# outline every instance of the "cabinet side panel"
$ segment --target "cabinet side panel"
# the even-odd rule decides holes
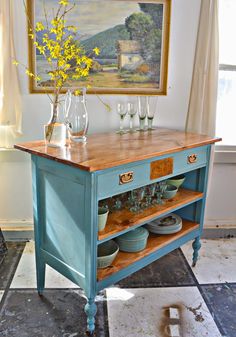
[[[81,184],[81,180],[67,172],[67,168],[62,166],[58,168],[58,163],[56,167],[45,170],[41,167],[39,170],[39,191],[41,203],[41,208],[40,212],[43,225],[41,232],[41,249],[51,257],[46,262],[70,279],[84,288],[85,264],[85,224],[84,220],[85,214],[85,204],[84,200],[85,186]]]

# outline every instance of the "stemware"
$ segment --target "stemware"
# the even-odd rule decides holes
[[[126,106],[125,108],[125,103],[121,102],[118,102],[117,105],[117,113],[119,114],[120,118],[120,127],[118,131],[117,132],[117,133],[122,134],[126,133],[126,131],[124,129],[124,119],[127,113]]]
[[[145,131],[145,122],[147,114],[147,97],[143,96],[138,96],[138,106],[137,111],[138,109],[139,123],[139,127],[138,131]]]
[[[127,112],[130,118],[130,123],[129,132],[132,133],[137,131],[133,128],[133,122],[134,116],[135,116],[137,112],[137,108],[135,104],[136,103],[130,102],[128,102],[127,105]]]
[[[148,130],[153,130],[157,128],[153,127],[153,122],[156,109],[156,106],[158,97],[154,97],[150,98],[148,96],[147,101],[147,114],[148,126]]]
[[[132,207],[131,206],[130,211],[134,212],[139,213],[142,211],[141,204],[142,201],[144,197],[145,191],[145,189],[143,188],[140,188],[136,189],[132,191],[133,197],[133,203],[134,203]]]
[[[157,204],[164,204],[164,201],[162,199],[164,193],[167,187],[166,181],[162,181],[158,183],[157,184],[157,188],[156,192],[157,198]]]
[[[152,205],[153,197],[155,196],[156,188],[156,184],[153,184],[146,186],[146,191],[147,207],[148,207]]]

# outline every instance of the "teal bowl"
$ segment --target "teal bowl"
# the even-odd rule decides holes
[[[171,178],[166,181],[168,185],[172,185],[177,187],[178,188],[182,185],[185,180],[186,176],[185,178],[185,175],[180,175],[176,176],[172,178]]]
[[[99,268],[105,268],[111,265],[117,255],[119,250],[119,246],[118,245],[115,241],[111,240],[109,241],[108,241],[99,245],[98,247],[97,266]]]
[[[120,251],[129,252],[137,252],[141,251],[146,248],[148,236],[149,236],[149,233],[147,229],[143,227],[139,227],[126,233],[116,238],[116,242],[118,243],[120,250]]]
[[[169,199],[173,198],[176,194],[178,190],[178,188],[176,186],[172,185],[167,185],[166,189],[163,194],[163,198],[165,199]]]

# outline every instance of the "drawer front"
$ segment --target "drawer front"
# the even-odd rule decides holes
[[[166,178],[204,166],[207,161],[207,146],[195,148],[159,157],[155,157],[141,162],[133,163],[110,170],[106,170],[98,175],[98,198],[100,199],[128,191],[151,183]]]
[[[175,154],[175,163],[174,161],[175,174],[179,174],[183,172],[189,171],[202,166],[206,165],[207,161],[207,146],[203,146],[205,147],[195,148],[189,149]]]

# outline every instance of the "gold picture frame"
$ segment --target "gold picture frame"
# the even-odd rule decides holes
[[[95,46],[101,49],[101,55],[94,60],[97,69],[90,73],[89,80],[84,82],[77,81],[71,86],[75,87],[92,86],[87,91],[88,94],[162,95],[167,95],[168,62],[171,6],[171,0],[93,0],[92,5],[90,1],[86,0],[78,0],[74,2],[78,5],[80,11],[78,14],[78,22],[83,28],[81,42],[86,50]],[[37,81],[32,77],[29,78],[29,89],[30,93],[49,93],[53,91],[47,84],[47,69],[41,55],[37,54],[34,44],[34,40],[28,37],[29,53],[29,70],[35,74],[40,74],[41,69],[43,73],[41,81]],[[27,0],[28,24],[28,33],[31,25],[35,26],[35,22],[42,20],[43,14],[42,0]],[[137,14],[138,9],[140,15],[149,23],[151,28],[148,34],[142,31],[142,26],[135,23],[135,25],[130,24],[128,19],[135,20],[139,17],[131,14]],[[50,8],[57,5],[58,0],[48,0],[44,2],[47,6],[46,10],[50,13]],[[71,18],[73,23],[77,17],[76,13]],[[138,31],[132,31],[133,26],[138,27]],[[79,17],[81,11],[85,17]],[[98,13],[95,7],[99,8],[99,17]],[[86,15],[90,19],[85,21]],[[40,35],[36,38],[40,39]]]

